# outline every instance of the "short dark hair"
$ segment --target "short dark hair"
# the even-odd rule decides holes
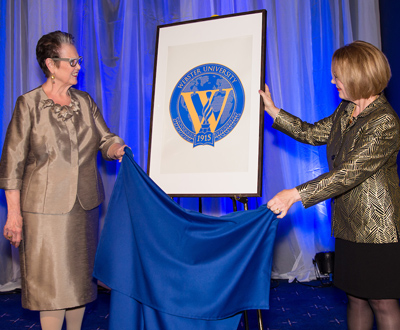
[[[353,42],[338,49],[334,53],[332,59],[332,72],[343,84],[349,96],[354,100],[371,97],[380,93],[385,89],[391,77],[391,70],[386,56],[375,46],[367,42],[358,40]]]
[[[39,64],[46,77],[49,77],[51,74],[47,67],[45,62],[47,58],[55,58],[59,57],[59,52],[62,44],[69,44],[74,45],[74,38],[71,34],[64,32],[59,31],[55,31],[42,36],[39,40],[36,47],[36,57]],[[58,61],[54,63],[57,67],[61,64]]]

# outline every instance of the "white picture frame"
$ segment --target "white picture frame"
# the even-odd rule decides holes
[[[266,18],[266,10],[249,12],[158,26],[154,75],[152,107],[148,159],[148,174],[169,196],[261,196],[261,190],[264,112],[258,90],[264,87]]]

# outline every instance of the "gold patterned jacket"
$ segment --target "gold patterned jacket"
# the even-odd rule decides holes
[[[104,159],[111,160],[107,154],[108,148],[114,143],[124,144],[122,139],[110,132],[97,106],[88,93],[70,88],[71,106],[59,106],[47,97],[41,86],[17,98],[12,118],[7,130],[0,163],[0,189],[14,189],[21,190],[21,211],[37,213],[58,214],[68,213],[72,208],[77,198],[84,209],[89,210],[98,206],[104,200],[104,193],[102,181],[97,168],[96,160],[99,149]]]
[[[281,109],[274,122],[273,127],[301,142],[313,145],[327,145],[327,156],[330,171],[296,187],[300,194],[302,202],[305,208],[309,207],[329,198],[333,198],[332,229],[335,237],[359,243],[384,243],[397,242],[400,225],[400,191],[396,160],[400,147],[399,118],[384,96],[380,96],[349,123],[355,103],[343,100],[332,115],[313,124],[309,124]]]

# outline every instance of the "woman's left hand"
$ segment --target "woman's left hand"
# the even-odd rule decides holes
[[[267,203],[267,207],[274,213],[278,215],[277,218],[281,219],[282,218],[286,215],[291,206],[296,202],[301,200],[300,194],[296,188],[291,188],[293,189],[287,189],[283,190],[277,194]]]
[[[120,163],[122,160],[122,158],[125,153],[124,148],[128,146],[127,145],[123,145],[117,149],[115,153],[115,157]]]
[[[111,145],[108,152],[110,157],[119,161],[120,163],[122,160],[122,158],[125,153],[124,148],[128,146],[126,145],[122,145],[118,143],[114,143],[116,144]]]
[[[280,110],[280,109],[276,107],[271,97],[271,94],[269,88],[267,84],[265,84],[265,91],[259,90],[259,93],[263,100],[264,106],[265,111],[275,120]]]

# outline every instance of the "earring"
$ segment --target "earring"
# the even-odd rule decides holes
[[[53,73],[51,76],[52,84],[55,84],[55,77]]]

